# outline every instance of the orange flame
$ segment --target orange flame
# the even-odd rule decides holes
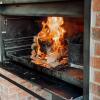
[[[43,27],[41,31],[39,32],[37,36],[34,37],[34,42],[35,46],[32,48],[36,48],[35,51],[35,53],[33,49],[32,54],[32,56],[31,57],[36,64],[40,64],[44,62],[42,61],[45,60],[47,61],[47,64],[54,62],[57,62],[63,55],[64,57],[64,47],[65,49],[64,42],[64,35],[65,31],[63,27],[62,26],[64,23],[63,17],[48,17],[47,20],[47,22],[42,21],[44,22],[42,22]],[[46,49],[45,52],[41,49],[45,48]],[[45,43],[44,45],[40,45],[43,43]],[[59,65],[58,63],[55,65]],[[38,60],[36,60],[37,57]],[[35,57],[35,60],[34,58]]]

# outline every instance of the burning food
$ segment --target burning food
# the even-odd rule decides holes
[[[33,63],[38,64],[44,67],[51,68],[53,67],[54,68],[58,66],[58,65],[62,65],[67,63],[67,47],[66,47],[64,42],[65,38],[64,40],[65,31],[63,27],[62,26],[64,23],[63,17],[48,17],[46,22],[43,21],[42,24],[43,26],[41,31],[35,36],[34,37],[32,47],[32,51],[31,58]]]

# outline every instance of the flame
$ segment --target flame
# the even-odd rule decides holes
[[[42,29],[37,35],[36,37],[35,35],[33,42],[34,42],[32,46],[34,47],[31,47],[35,49],[32,51],[32,55],[31,57],[33,62],[35,62],[37,64],[43,64],[41,65],[45,64],[47,67],[48,65],[49,64],[55,62],[57,62],[53,64],[55,65],[49,65],[55,67],[57,65],[59,65],[59,61],[64,54],[65,50],[63,49],[65,49],[64,40],[64,35],[65,31],[63,27],[62,27],[64,23],[63,17],[48,17],[47,20],[47,22],[44,22],[43,20],[42,25],[43,25]]]

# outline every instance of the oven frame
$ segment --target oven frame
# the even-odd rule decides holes
[[[89,100],[89,80],[90,76],[89,78],[90,68],[90,28],[91,14],[91,0],[84,0],[84,51],[83,49],[84,55],[84,61],[83,59],[84,63],[84,76],[83,80],[84,78],[83,83],[84,81],[83,88],[83,96],[84,100]],[[4,16],[0,15],[0,60],[1,64],[4,58],[3,57],[4,53],[3,50],[4,52],[2,37],[2,33],[4,34],[6,34],[2,32],[6,31],[4,30],[5,28],[6,20],[2,17]],[[20,2],[24,0],[19,0],[21,1],[17,3],[22,3]],[[28,0],[25,0],[26,2],[23,3],[27,3],[27,1]],[[0,0],[1,2],[2,4],[2,0]],[[8,3],[9,5],[9,2]]]
[[[84,78],[83,83],[83,99],[85,100],[89,100],[89,89],[90,83],[89,85],[90,81],[90,36],[91,22],[91,4],[92,0],[87,0],[89,1],[85,0],[84,1],[84,51],[83,49],[84,55],[84,61],[83,59],[84,63],[84,75],[83,80]]]

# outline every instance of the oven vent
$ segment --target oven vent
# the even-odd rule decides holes
[[[49,2],[62,1],[69,1],[67,0],[0,0],[1,4],[13,4],[18,3],[16,4],[21,3],[35,3],[40,2],[41,3],[45,2]]]

